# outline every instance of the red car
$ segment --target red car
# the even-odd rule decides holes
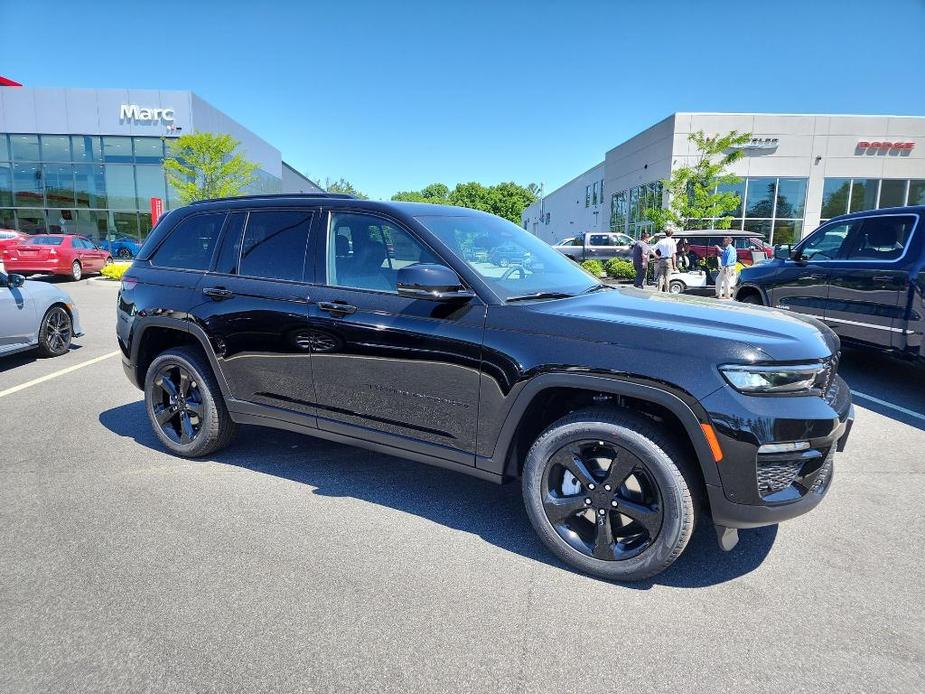
[[[27,275],[39,273],[69,276],[78,281],[85,274],[100,271],[103,266],[112,262],[112,258],[108,251],[102,250],[85,237],[76,235],[54,234],[33,235],[14,246],[2,250],[2,259],[6,272]]]
[[[731,237],[737,253],[738,261],[747,267],[758,261],[769,260],[773,258],[773,247],[766,243],[759,233],[736,230],[685,230],[675,232],[673,236],[680,251],[683,241],[688,244],[688,256],[692,256],[697,260],[718,256],[725,236]],[[665,234],[659,234],[651,242],[652,246]]]
[[[4,229],[0,228],[0,250],[14,246],[30,238],[27,234],[10,229]]]

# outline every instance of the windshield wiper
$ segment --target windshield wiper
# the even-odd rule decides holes
[[[591,293],[605,289],[611,289],[610,285],[604,284],[605,283],[600,283],[591,287],[580,293],[584,294]]]
[[[531,300],[552,299],[556,299],[573,297],[573,294],[561,292],[550,292],[540,292],[515,296],[507,298],[505,302],[514,302]]]

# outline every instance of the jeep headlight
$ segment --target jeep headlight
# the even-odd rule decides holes
[[[739,392],[750,394],[784,394],[805,393],[820,387],[826,368],[822,362],[790,365],[725,365],[718,367],[726,380]]]

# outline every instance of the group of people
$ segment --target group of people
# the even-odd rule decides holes
[[[685,266],[689,264],[686,248],[679,249],[672,229],[666,229],[664,237],[660,238],[654,246],[650,245],[652,238],[651,234],[645,233],[635,243],[632,248],[632,259],[635,271],[634,285],[638,288],[643,288],[649,263],[655,259],[655,282],[657,291],[668,292],[670,285],[670,275],[678,270],[680,260]],[[723,247],[718,247],[718,267],[719,273],[716,279],[716,297],[722,299],[731,299],[732,287],[735,280],[735,271],[737,260],[737,253],[730,236],[723,238]]]

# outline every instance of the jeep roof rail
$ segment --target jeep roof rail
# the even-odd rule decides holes
[[[217,198],[213,198],[191,202],[190,205],[227,201],[265,199],[312,198],[354,199],[354,195],[339,193],[318,192],[316,193],[300,193],[258,194]]]

